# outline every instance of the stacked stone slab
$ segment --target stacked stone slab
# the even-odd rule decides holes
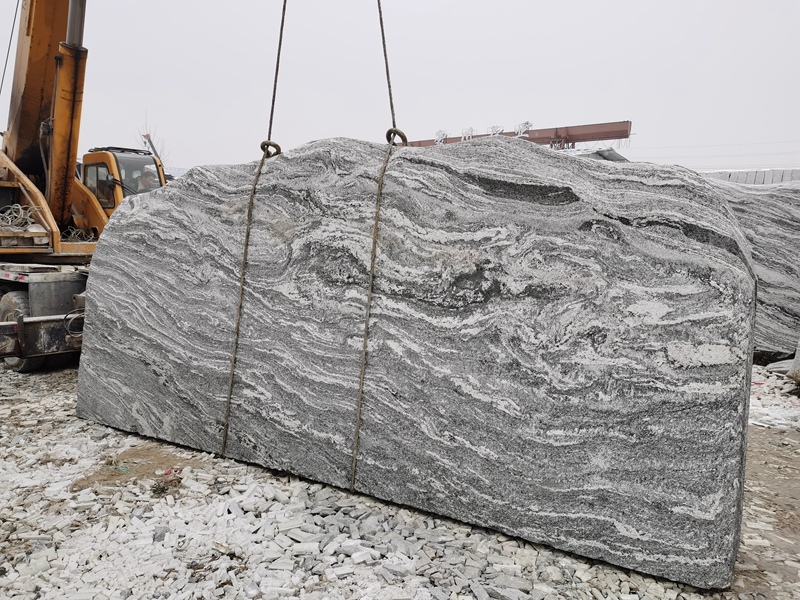
[[[751,246],[754,270],[758,278],[758,296],[755,338],[755,350],[768,356],[779,357],[791,355],[800,337],[800,180],[778,185],[752,186],[710,180],[711,182],[729,202]]]
[[[648,165],[603,163],[565,156],[524,141],[500,137],[431,148],[395,149],[384,182],[354,487],[361,492],[700,587],[724,587],[730,582],[739,536],[755,289],[747,244],[723,197],[692,171]],[[314,142],[266,161],[256,195],[235,374],[230,403],[227,395],[247,204],[255,165],[200,167],[160,191],[132,198],[117,210],[97,247],[87,293],[87,320],[79,384],[78,415],[105,424],[217,453],[227,424],[226,455],[342,487],[350,485],[377,179],[386,148],[365,142],[339,139]]]
[[[701,173],[704,177],[711,178],[728,182],[733,183],[752,185],[766,185],[784,183],[792,181],[800,181],[800,169],[760,169],[762,170],[705,171]]]

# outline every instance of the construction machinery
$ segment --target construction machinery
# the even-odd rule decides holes
[[[77,155],[87,51],[82,45],[86,0],[30,0],[24,3],[20,20],[8,126],[2,137],[0,157],[0,355],[9,367],[19,371],[37,370],[48,356],[74,352],[80,349],[82,325],[82,302],[91,256],[110,215],[126,196],[146,191],[142,183],[149,174],[152,188],[165,184],[165,172],[159,159],[148,151],[113,147],[94,148],[78,163]]]

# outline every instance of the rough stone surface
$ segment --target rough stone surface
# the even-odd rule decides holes
[[[392,155],[384,189],[355,489],[362,492],[697,586],[722,587],[730,582],[739,530],[755,287],[747,244],[724,199],[690,170],[642,165],[610,165],[567,157],[519,140],[495,138],[429,149],[399,149]],[[385,149],[349,139],[313,142],[267,162],[256,199],[226,455],[345,487],[349,481],[377,176]],[[216,453],[221,448],[245,214],[254,166],[196,168],[179,182],[120,206],[97,248],[88,290],[88,312],[77,409],[81,417]]]
[[[710,180],[715,187],[725,196],[739,221],[743,231],[751,245],[754,270],[758,278],[758,297],[755,336],[755,349],[762,352],[787,355],[793,353],[800,337],[800,180],[776,185],[754,186]]]

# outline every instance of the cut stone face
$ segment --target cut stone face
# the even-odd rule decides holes
[[[525,141],[498,137],[432,148],[398,148],[392,153],[383,189],[354,487],[358,491],[703,588],[728,586],[738,545],[756,286],[747,243],[723,197],[690,170],[641,164],[608,164],[566,156]],[[342,487],[350,485],[377,181],[386,147],[352,140],[316,141],[267,161],[256,193],[232,393],[227,401],[247,205],[256,165],[197,168],[159,191],[133,198],[117,210],[97,247],[87,290],[87,317],[79,382],[78,415],[105,424],[267,466]]]
[[[774,185],[745,185],[709,180],[729,202],[751,246],[754,271],[758,278],[758,299],[755,332],[755,349],[760,352],[787,355],[793,353],[800,335],[800,180]]]

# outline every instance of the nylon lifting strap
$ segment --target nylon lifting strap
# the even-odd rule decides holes
[[[287,0],[283,1],[275,70],[267,140],[261,143],[262,156],[256,172],[248,202],[246,219],[243,254],[241,265],[238,293],[229,376],[222,435],[220,455],[224,457],[226,452],[230,420],[231,404],[239,342],[239,337],[246,277],[246,271],[254,201],[259,180],[266,159],[276,156],[282,152],[279,145],[271,140],[281,54],[285,20]]]

